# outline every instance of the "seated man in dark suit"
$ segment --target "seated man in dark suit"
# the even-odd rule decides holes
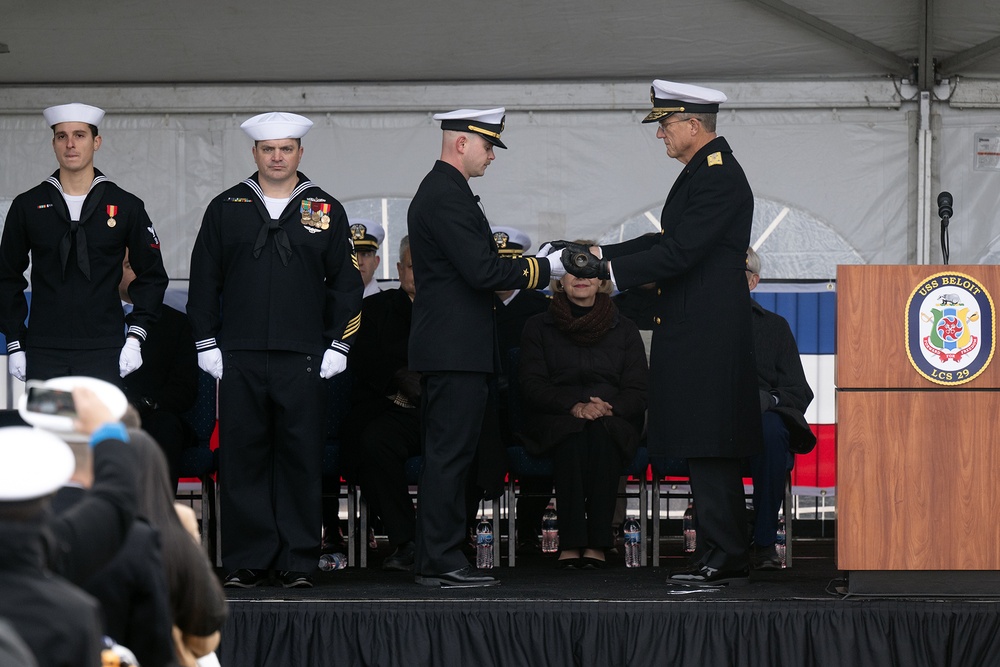
[[[753,481],[755,517],[750,565],[757,570],[780,569],[781,560],[775,549],[778,515],[784,494],[786,471],[792,468],[794,452],[806,452],[815,445],[815,438],[805,420],[804,413],[813,398],[813,393],[806,380],[796,343],[787,321],[781,315],[768,311],[752,300],[752,324],[764,438],[764,452],[749,458]],[[761,261],[756,252],[750,247],[747,253],[747,275],[750,291],[756,287],[760,279]]]
[[[149,328],[143,348],[143,365],[123,379],[123,389],[129,401],[139,412],[143,429],[151,435],[164,451],[175,486],[179,477],[179,467],[182,453],[185,447],[197,445],[196,436],[192,428],[181,416],[194,405],[197,395],[198,370],[196,348],[187,315],[164,304],[161,308],[159,317]],[[120,297],[127,311],[131,306],[129,287],[135,277],[126,252],[123,264],[123,273],[119,288]]]
[[[346,475],[356,477],[373,513],[381,518],[394,552],[382,563],[385,570],[412,571],[414,554],[415,510],[409,494],[405,471],[406,459],[421,454],[419,409],[420,393],[420,374],[409,370],[407,366],[414,283],[408,237],[402,237],[397,265],[400,287],[376,293],[364,299],[362,309],[362,324],[348,358],[348,368],[353,378],[352,409],[344,428]]]

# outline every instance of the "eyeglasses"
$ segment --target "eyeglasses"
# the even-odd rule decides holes
[[[663,122],[659,123],[659,127],[665,130],[666,126],[672,125],[673,124],[686,122],[693,121],[697,121],[697,118],[689,118],[685,119],[667,122]]]

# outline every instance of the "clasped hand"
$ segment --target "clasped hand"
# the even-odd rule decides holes
[[[598,397],[590,397],[590,401],[585,403],[581,402],[574,405],[571,409],[571,415],[574,417],[591,421],[604,417],[613,415],[613,409],[611,404]]]

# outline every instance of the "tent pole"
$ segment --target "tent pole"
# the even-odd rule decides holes
[[[930,91],[921,91],[919,100],[918,163],[917,213],[916,240],[916,264],[930,264],[930,234],[932,222],[931,215],[931,166],[932,140],[930,110]]]

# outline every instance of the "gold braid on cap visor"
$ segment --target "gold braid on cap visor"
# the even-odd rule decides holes
[[[501,137],[500,133],[493,132],[473,125],[467,125],[468,129],[474,132],[482,134],[498,139]]]

